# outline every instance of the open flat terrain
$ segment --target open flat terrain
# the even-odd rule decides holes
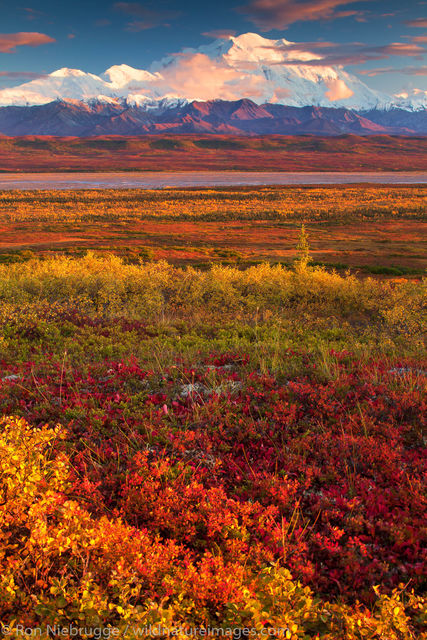
[[[141,190],[118,190],[63,192],[3,192],[0,196],[0,259],[4,262],[23,259],[28,251],[46,256],[58,252],[77,255],[89,249],[104,253],[113,252],[127,259],[165,259],[174,264],[205,265],[226,262],[243,266],[266,260],[290,265],[296,256],[297,239],[302,221],[306,224],[313,260],[337,268],[393,275],[422,274],[426,266],[427,236],[427,186],[356,186],[234,188],[149,191]]]
[[[148,136],[101,136],[85,138],[71,137],[34,136],[12,137],[0,136],[0,171],[46,172],[53,171],[124,171],[219,170],[316,171],[425,171],[427,167],[427,136],[412,137],[380,135],[366,136],[346,135],[335,137],[273,135],[269,136],[173,135]]]

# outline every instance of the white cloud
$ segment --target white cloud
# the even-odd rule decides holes
[[[355,94],[345,83],[342,79],[337,78],[335,79],[324,81],[328,88],[328,91],[325,92],[325,96],[332,102],[349,98]]]

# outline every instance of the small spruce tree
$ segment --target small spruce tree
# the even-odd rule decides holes
[[[310,255],[309,250],[308,236],[305,230],[305,225],[302,223],[300,233],[298,238],[298,242],[297,246],[298,256],[295,262],[295,267],[299,270],[304,270],[312,260]]]

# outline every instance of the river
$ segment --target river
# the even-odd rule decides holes
[[[0,173],[0,190],[56,190],[79,189],[155,189],[199,187],[220,187],[288,185],[330,185],[364,183],[397,184],[427,184],[427,172],[321,172],[264,172],[220,171],[189,171],[187,172],[135,172],[85,173]]]

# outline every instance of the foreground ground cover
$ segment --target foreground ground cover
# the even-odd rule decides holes
[[[341,275],[306,265],[304,250],[293,269],[264,264],[246,269],[216,266],[207,271],[174,267],[164,262],[126,264],[117,256],[59,257],[0,266],[0,413],[6,417],[1,430],[0,521],[2,526],[0,604],[2,624],[37,626],[48,624],[111,625],[124,631],[127,625],[199,626],[262,630],[287,638],[367,638],[387,640],[425,637],[425,436],[425,282],[419,281],[384,282]]]
[[[147,171],[192,170],[249,170],[306,171],[425,171],[427,138],[423,136],[397,136],[381,135],[367,136],[345,135],[332,137],[267,135],[263,136],[182,135],[171,135],[68,137],[38,136],[9,137],[0,135],[0,171],[48,172],[53,171],[110,171],[143,170]]]
[[[425,186],[410,186],[354,185],[356,186],[235,188],[191,190],[169,189],[163,191],[131,190],[111,190],[68,192],[4,192],[0,194],[0,261],[6,262],[27,259],[31,252],[43,255],[65,252],[77,254],[93,249],[99,252],[113,252],[130,261],[140,259],[165,259],[176,264],[190,264],[206,266],[210,263],[227,262],[243,266],[266,260],[291,265],[296,253],[297,239],[302,221],[306,224],[314,260],[343,270],[350,268],[361,273],[373,273],[394,276],[422,274],[425,268],[427,191]]]

